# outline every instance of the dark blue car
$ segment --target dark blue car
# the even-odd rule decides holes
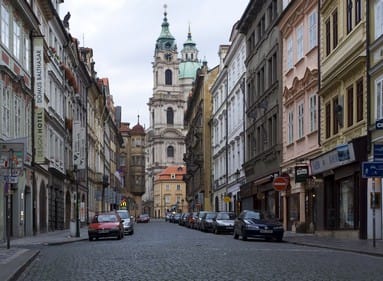
[[[234,220],[234,239],[238,239],[240,235],[243,241],[250,237],[257,238],[262,238],[267,240],[271,240],[282,241],[284,232],[283,225],[277,220],[273,218],[264,212],[259,210],[245,210]]]

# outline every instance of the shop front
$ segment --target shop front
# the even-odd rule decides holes
[[[325,234],[337,237],[357,238],[366,239],[366,225],[367,215],[366,211],[367,185],[366,179],[362,178],[361,171],[362,162],[366,160],[367,152],[366,138],[360,138],[354,140],[350,143],[338,146],[334,149],[325,153],[310,161],[312,176],[319,178],[323,181],[322,185],[315,189],[315,224],[316,232],[321,232]]]

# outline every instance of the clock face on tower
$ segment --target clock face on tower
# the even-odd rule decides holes
[[[170,49],[171,45],[170,42],[166,42],[165,44],[165,48],[168,49]]]

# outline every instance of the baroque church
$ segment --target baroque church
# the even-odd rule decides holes
[[[145,181],[146,192],[143,196],[144,205],[148,206],[153,204],[153,189],[155,176],[169,166],[184,165],[185,142],[184,140],[187,130],[184,125],[184,114],[186,110],[188,96],[192,88],[197,69],[202,65],[198,58],[198,52],[195,41],[193,42],[189,26],[187,38],[179,55],[175,39],[170,32],[166,9],[165,11],[160,34],[156,41],[154,53],[153,70],[153,95],[149,99],[148,105],[149,109],[149,127],[146,133],[146,177]],[[150,206],[152,211],[154,206]]]

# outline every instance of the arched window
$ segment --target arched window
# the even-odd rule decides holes
[[[174,157],[174,147],[172,146],[168,146],[167,149],[167,157]]]
[[[167,109],[167,124],[174,124],[174,113],[172,108],[170,107],[168,108]]]
[[[169,69],[168,68],[165,72],[165,84],[168,85],[172,85],[172,71]]]

